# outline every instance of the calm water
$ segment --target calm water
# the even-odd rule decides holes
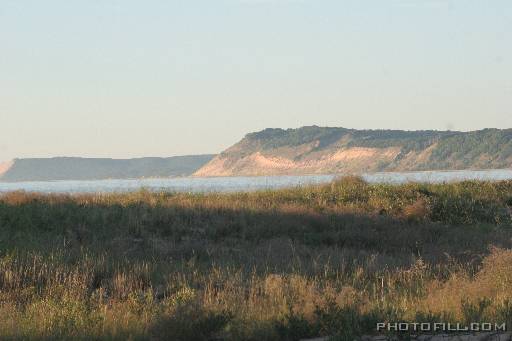
[[[20,190],[34,192],[57,193],[82,193],[138,191],[142,188],[155,191],[190,192],[219,192],[248,191],[292,187],[329,182],[340,175],[310,175],[306,176],[281,176],[247,177],[197,178],[169,178],[155,179],[121,180],[73,181],[0,183],[0,192]],[[441,171],[419,172],[385,173],[375,173],[362,175],[366,180],[371,183],[444,182],[473,179],[478,180],[501,180],[512,179],[512,169],[504,170],[464,171]]]

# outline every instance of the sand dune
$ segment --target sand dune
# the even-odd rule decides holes
[[[14,162],[12,160],[10,161],[4,162],[0,162],[0,178],[11,168]]]
[[[277,175],[343,173],[358,173],[384,171],[455,170],[470,169],[499,169],[512,167],[512,130],[487,129],[469,132],[435,131],[367,130],[360,130],[341,128],[310,126],[296,129],[266,129],[262,131],[248,134],[239,142],[223,152],[193,174],[197,176]]]

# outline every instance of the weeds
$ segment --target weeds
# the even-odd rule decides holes
[[[328,185],[252,193],[208,194],[139,193],[99,195],[43,195],[17,192],[0,195],[0,338],[16,340],[74,339],[123,340],[296,340],[307,337],[334,336],[341,340],[374,333],[377,322],[415,321],[476,322],[481,319],[499,323],[512,321],[512,268],[510,199],[512,195],[512,182],[467,182],[448,184],[371,185],[353,176]]]

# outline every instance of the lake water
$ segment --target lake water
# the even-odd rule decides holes
[[[250,191],[301,186],[311,184],[327,183],[341,175],[308,175],[306,176],[277,176],[243,177],[195,178],[169,178],[155,179],[121,180],[71,181],[27,182],[5,183],[0,182],[0,192],[4,192],[21,190],[32,192],[57,193],[87,193],[110,192],[126,192],[144,189],[155,191],[186,192],[221,192]],[[501,180],[512,179],[512,168],[502,170],[462,171],[397,172],[375,173],[362,175],[365,180],[371,183],[391,183],[424,182],[431,183],[448,182],[464,180]]]

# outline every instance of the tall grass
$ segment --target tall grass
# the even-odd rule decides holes
[[[480,320],[512,323],[512,215],[512,182],[467,182],[447,184],[370,185],[358,178],[344,178],[331,184],[285,190],[227,194],[185,194],[138,192],[129,194],[67,195],[45,195],[17,192],[0,195],[0,339],[161,340],[290,340],[329,335],[344,339],[375,333],[376,322],[417,321],[473,322]]]

